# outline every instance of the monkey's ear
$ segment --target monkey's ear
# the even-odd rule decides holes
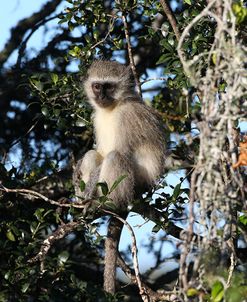
[[[80,75],[79,78],[80,82],[84,83],[86,81],[88,77],[88,75],[86,74],[82,75]]]

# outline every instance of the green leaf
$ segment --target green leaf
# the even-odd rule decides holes
[[[174,200],[176,200],[180,193],[181,189],[181,183],[180,183],[176,185],[174,189],[173,194],[172,196]]]
[[[224,288],[223,284],[219,281],[216,281],[213,285],[211,293],[212,302],[218,302],[222,301],[224,294]]]
[[[237,18],[237,24],[239,24],[243,22],[247,19],[247,8],[245,7],[244,7],[243,3],[242,3],[239,1],[237,2],[232,5],[232,9],[234,13],[234,14]]]
[[[80,180],[79,187],[81,192],[84,192],[86,184],[85,183],[83,180]]]
[[[156,65],[164,63],[172,59],[173,57],[170,53],[166,54],[168,53],[164,54],[163,54],[156,63]]]
[[[190,297],[197,296],[199,292],[198,291],[197,289],[193,288],[189,288],[187,291],[187,296]]]
[[[172,57],[173,58],[174,58],[176,54],[175,53],[175,49],[168,40],[166,40],[160,44],[169,52]]]
[[[22,293],[25,293],[28,289],[30,285],[30,283],[25,283],[23,284],[21,289]]]
[[[161,228],[161,226],[157,224],[152,228],[152,232],[157,233]]]
[[[247,215],[241,215],[239,218],[239,222],[244,225],[247,226]]]
[[[61,112],[61,110],[59,109],[54,109],[53,112],[56,117],[59,117]]]
[[[69,255],[68,251],[65,251],[61,252],[58,256],[58,262],[61,266],[62,265],[67,262],[67,261],[69,257]]]
[[[42,81],[32,78],[31,77],[30,82],[34,88],[38,90],[40,93],[43,89],[43,83],[40,82]]]
[[[215,53],[213,53],[212,57],[212,61],[214,64],[215,65],[216,65],[217,59],[217,54]]]
[[[37,219],[37,220],[41,221],[39,220],[42,220],[43,214],[42,213],[46,210],[42,208],[38,208],[35,212],[34,215]]]
[[[32,234],[34,234],[38,231],[37,230],[38,223],[35,221],[31,223],[30,228]]]
[[[4,278],[4,279],[9,280],[9,278],[11,275],[11,271],[9,271],[5,273]],[[1,300],[0,299],[0,301],[1,301]]]
[[[49,115],[49,111],[47,107],[45,106],[44,105],[41,109],[41,111],[44,116],[48,116]]]
[[[243,292],[242,294],[241,287],[237,287],[231,288],[231,287],[227,289],[226,294],[226,301],[231,302],[237,302],[244,301],[245,296],[246,298],[247,290],[244,294]]]
[[[99,200],[100,204],[105,204],[107,202],[108,198],[105,196],[100,196],[98,200]]]
[[[51,76],[51,78],[54,84],[56,85],[59,79],[58,75],[54,73],[52,73]]]
[[[116,210],[117,206],[116,208],[116,204],[113,204],[115,203],[111,200],[106,200],[104,204],[104,206],[112,210]]]
[[[104,236],[98,235],[96,238],[95,243],[94,241],[95,245],[98,245],[101,241],[102,243],[102,241],[104,238]]]
[[[66,18],[61,19],[58,23],[59,24],[61,24],[67,22]]]
[[[59,118],[57,122],[57,126],[61,129],[65,129],[67,126],[67,120],[64,118],[59,117]]]
[[[127,175],[123,175],[119,177],[113,184],[110,189],[110,193],[114,190],[115,190],[118,185],[127,177]]]
[[[6,233],[7,238],[11,241],[16,241],[15,237],[11,230],[8,230]]]
[[[192,5],[191,0],[184,0],[184,4],[185,2],[186,4],[191,5],[191,3]]]
[[[68,23],[69,30],[72,31],[73,31],[74,27],[75,29],[76,24],[70,21]]]
[[[97,182],[97,187],[100,187],[103,195],[106,196],[107,195],[109,191],[108,186],[106,182],[99,182],[98,184]]]

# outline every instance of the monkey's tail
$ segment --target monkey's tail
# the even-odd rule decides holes
[[[114,294],[116,290],[116,271],[118,252],[118,247],[120,239],[121,233],[123,227],[123,223],[117,219],[113,217],[111,217],[109,222],[108,229],[107,237],[105,241],[105,256],[104,277],[104,290],[109,293]],[[121,215],[121,217],[125,219],[128,215]]]

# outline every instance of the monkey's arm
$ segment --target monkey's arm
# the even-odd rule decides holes
[[[166,149],[166,130],[161,118],[157,112],[150,107],[146,106],[143,102],[136,101],[132,101],[122,105],[121,110],[119,125],[120,125],[120,135],[119,148],[122,149],[131,150],[137,146],[144,145],[148,144],[152,146],[156,146],[160,149]]]

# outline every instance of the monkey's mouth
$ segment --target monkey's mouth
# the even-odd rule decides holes
[[[114,102],[114,99],[110,97],[103,97],[101,98],[97,98],[95,101],[99,106],[104,108],[112,106]]]

